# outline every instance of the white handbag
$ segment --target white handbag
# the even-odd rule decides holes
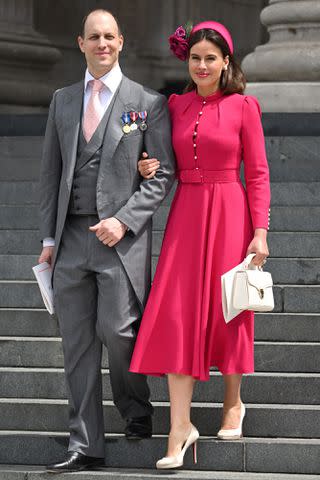
[[[248,310],[260,312],[272,311],[274,308],[274,300],[272,287],[273,283],[271,273],[262,271],[262,268],[245,264],[243,271],[237,271],[234,278],[233,293],[233,305],[235,309]]]
[[[224,318],[227,323],[244,310],[265,311],[271,311],[274,307],[274,301],[272,287],[273,284],[271,274],[251,264],[251,262],[255,254],[249,254],[243,262],[221,276],[222,296],[222,303]]]

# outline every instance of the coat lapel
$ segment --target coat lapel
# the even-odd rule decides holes
[[[83,100],[83,80],[74,85],[73,89],[69,90],[64,101],[63,110],[63,136],[64,150],[66,153],[66,158],[69,159],[67,169],[67,174],[66,178],[69,189],[71,189],[74,171],[77,155],[77,151],[79,132],[81,121],[81,116]]]
[[[119,88],[118,94],[115,99],[114,105],[109,119],[105,134],[103,148],[102,157],[103,163],[109,163],[112,159],[119,143],[124,134],[122,127],[122,114],[136,109],[132,103],[130,91],[130,82],[127,77],[123,77],[122,81]]]

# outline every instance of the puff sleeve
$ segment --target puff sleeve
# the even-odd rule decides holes
[[[243,104],[241,137],[242,145],[242,154],[244,165],[244,171],[247,195],[254,230],[258,228],[269,229],[270,186],[268,162],[266,156],[264,135],[261,120],[261,112],[259,104],[255,97],[245,96]]]

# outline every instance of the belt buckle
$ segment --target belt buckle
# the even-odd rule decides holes
[[[203,170],[201,168],[197,167],[196,166],[195,170],[197,173],[197,178],[198,176],[197,180],[198,180],[199,178],[199,182],[197,181],[197,183],[199,183],[204,183]]]

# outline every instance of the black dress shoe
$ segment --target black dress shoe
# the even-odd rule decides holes
[[[81,471],[86,469],[90,469],[104,465],[104,459],[102,458],[92,457],[84,455],[78,452],[68,452],[66,460],[59,463],[51,464],[46,467],[47,472],[53,473],[74,472]]]
[[[149,416],[137,417],[128,418],[126,426],[125,431],[126,438],[131,439],[139,439],[150,438],[152,435],[152,418],[149,414]]]

